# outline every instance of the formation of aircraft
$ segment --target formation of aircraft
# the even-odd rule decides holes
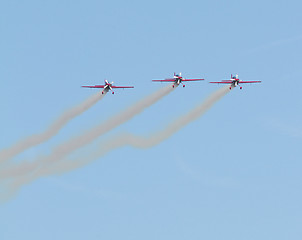
[[[174,84],[172,86],[174,89],[175,85],[179,86],[177,85],[183,84],[183,88],[184,87],[186,86],[181,82],[196,81],[201,81],[205,79],[186,79],[181,76],[181,73],[177,74],[176,75],[174,71],[174,75],[173,78],[168,78],[161,80],[151,80],[154,82],[174,82]]]
[[[262,81],[248,80],[249,81],[241,80],[239,78],[237,73],[234,77],[231,73],[231,79],[225,80],[223,80],[219,82],[211,82],[209,83],[225,84],[230,84],[230,90],[233,87],[240,86],[240,89],[243,89],[241,88],[243,87],[238,84],[249,83],[259,83]]]
[[[231,78],[229,79],[216,82],[209,82],[211,83],[224,84],[228,84],[231,86],[228,88],[232,89],[232,87],[240,86],[240,90],[241,89],[243,88],[238,84],[251,83],[261,83],[261,81],[257,80],[247,80],[249,81],[239,79],[238,75],[237,73],[234,77],[231,73]],[[181,76],[181,73],[177,74],[176,75],[174,71],[174,75],[173,78],[169,78],[156,80],[151,80],[154,82],[173,82],[172,88],[173,87],[174,88],[176,84],[177,86],[181,84],[182,84],[184,88],[186,86],[181,82],[197,81],[201,81],[205,79],[186,79]],[[102,88],[102,94],[106,93],[111,90],[113,95],[114,93],[113,88],[134,88],[134,86],[114,86],[112,81],[110,84],[106,79],[104,85],[84,86],[81,87],[90,88]]]
[[[124,88],[122,89],[129,88],[134,88],[134,86],[114,86],[112,81],[110,84],[107,80],[105,80],[105,84],[103,85],[86,86],[82,86],[82,87],[91,88],[102,88],[103,90],[102,89],[102,94],[107,93],[110,89],[112,92],[113,95],[114,93],[113,89],[118,88]]]

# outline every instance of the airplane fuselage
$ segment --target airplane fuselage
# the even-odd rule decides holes
[[[234,87],[238,86],[239,82],[239,78],[238,80],[236,79],[237,80],[233,80],[232,84]]]
[[[174,89],[175,85],[179,86],[182,82],[182,77],[176,76],[174,78],[174,84],[172,85]],[[184,84],[183,86],[185,86]]]
[[[112,92],[112,89],[110,85],[111,84],[105,84],[105,85],[102,91],[102,94],[108,93],[111,89]]]
[[[242,80],[234,78],[232,82],[230,89],[231,89],[231,87],[235,87],[239,86],[240,81],[242,81]],[[240,88],[241,89],[242,89],[241,85]]]
[[[174,78],[174,83],[178,85],[182,82],[182,77],[176,76]]]

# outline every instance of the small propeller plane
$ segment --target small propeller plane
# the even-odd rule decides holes
[[[181,76],[181,73],[177,74],[176,75],[174,71],[174,75],[173,78],[169,78],[161,80],[151,80],[154,82],[174,82],[174,84],[172,86],[174,89],[175,85],[179,86],[177,85],[183,84],[183,88],[184,87],[186,86],[181,82],[194,81],[201,81],[205,79],[186,79]]]
[[[135,88],[132,86],[114,86],[113,84],[114,82],[109,83],[105,78],[105,85],[101,85],[87,86],[83,86],[81,87],[92,88],[103,88],[102,93],[102,94],[107,93],[110,89],[112,92],[113,95],[114,93],[113,89],[116,88]]]
[[[238,84],[247,83],[261,83],[261,81],[247,80],[249,81],[240,80],[238,76],[238,75],[237,73],[234,77],[231,73],[231,79],[225,80],[223,80],[219,82],[211,82],[209,83],[225,84],[230,84],[230,87],[228,88],[232,89],[232,87],[240,86],[240,90],[241,89],[243,88]]]

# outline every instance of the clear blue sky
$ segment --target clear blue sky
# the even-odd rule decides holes
[[[261,85],[245,85],[242,90],[234,89],[202,117],[156,147],[144,150],[125,147],[110,153],[87,166],[68,173],[42,178],[26,186],[13,198],[0,206],[0,240],[97,239],[239,239],[301,239],[302,233],[301,153],[302,133],[301,92],[302,60],[301,1],[103,1],[12,1],[0,1],[0,38],[1,126],[0,149],[8,147],[20,139],[43,130],[65,110],[81,102],[97,91],[79,88],[84,84],[101,84],[105,78],[121,85],[134,85],[135,89],[116,91],[115,95],[108,94],[102,101],[73,121],[50,141],[20,155],[19,160],[50,152],[50,148],[101,122],[164,85],[152,83],[151,79],[169,77],[175,72],[181,72],[186,77],[204,77],[206,82],[187,84],[186,88],[180,88],[126,124],[116,129],[115,133],[126,131],[139,134],[147,134],[164,126],[199,103],[209,94],[221,86],[207,83],[230,77],[231,73],[238,73],[242,79],[263,80]]]

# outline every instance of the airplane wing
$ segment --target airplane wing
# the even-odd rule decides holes
[[[81,87],[92,88],[103,88],[106,86],[104,85],[95,85],[93,86],[83,86]]]
[[[113,88],[134,88],[134,86],[110,86]]]
[[[260,83],[262,81],[239,81],[239,84],[244,83]]]
[[[151,80],[154,82],[173,82],[176,80],[173,78],[169,78],[171,79],[157,80]]]
[[[182,81],[201,81],[205,79],[203,79],[182,79]]]

